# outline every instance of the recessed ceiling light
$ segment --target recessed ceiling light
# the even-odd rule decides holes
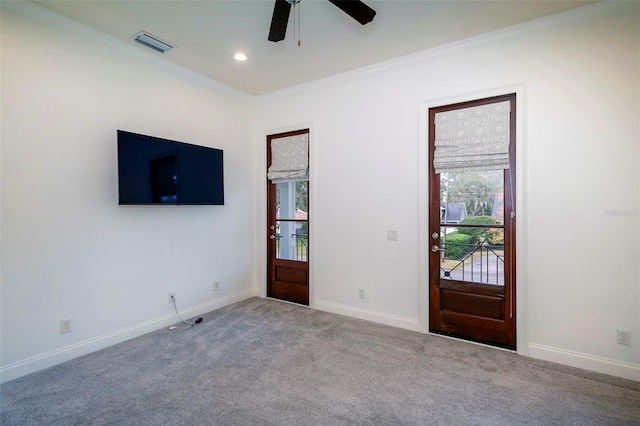
[[[246,61],[248,58],[246,54],[239,52],[238,52],[233,55],[233,58],[238,61]]]

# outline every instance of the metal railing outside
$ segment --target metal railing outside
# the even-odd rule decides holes
[[[303,261],[307,261],[308,257],[308,238],[306,235],[294,234],[293,236],[295,240],[296,254],[296,260]]]
[[[298,233],[293,233],[295,234],[291,234],[291,240],[294,247],[295,256],[291,254],[287,255],[283,255],[280,249],[282,242],[282,235],[278,234],[275,235],[276,243],[276,258],[280,259],[289,260],[294,260],[306,262],[308,261],[308,238],[306,235],[302,235]]]
[[[445,243],[442,246],[440,265],[441,272],[440,277],[444,279],[463,281],[496,285],[504,285],[504,263],[503,246],[496,246],[477,244]],[[446,256],[450,253],[464,253],[460,259],[454,259]],[[443,261],[447,261],[449,268],[443,267]],[[451,267],[452,262],[456,262]]]

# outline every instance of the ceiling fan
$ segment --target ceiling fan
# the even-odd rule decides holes
[[[300,2],[300,0],[275,0],[275,2],[268,40],[274,42],[282,41],[285,37],[291,6]],[[359,0],[328,0],[343,11],[361,24],[364,25],[372,21],[376,14],[374,10]]]

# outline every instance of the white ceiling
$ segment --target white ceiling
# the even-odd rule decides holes
[[[188,0],[160,1],[149,0],[139,1],[69,1],[47,0],[36,3],[134,45],[131,37],[143,30],[179,47],[167,53],[157,55],[251,95],[259,95],[317,80],[421,51],[438,46],[581,6],[593,1],[549,0],[519,1],[413,1],[393,0],[379,1],[365,0],[377,13],[372,23],[362,26],[327,0],[304,0],[299,4],[301,44],[298,48],[293,29],[293,8],[285,40],[275,43],[267,41],[274,0],[244,1],[192,1]],[[232,53],[243,50],[250,59],[242,63],[233,60]]]

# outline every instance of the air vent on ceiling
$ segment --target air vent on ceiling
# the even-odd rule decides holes
[[[165,42],[154,36],[146,32],[142,31],[134,37],[134,41],[161,53],[165,53],[170,50],[172,50],[175,46]]]

